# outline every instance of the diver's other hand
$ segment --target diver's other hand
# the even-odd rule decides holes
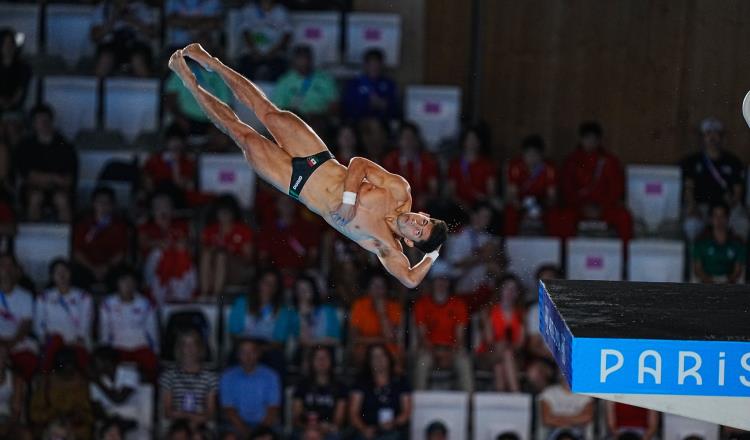
[[[356,204],[352,205],[352,204],[341,203],[336,211],[332,211],[331,215],[334,222],[337,226],[344,226],[350,222],[355,217],[356,213]]]

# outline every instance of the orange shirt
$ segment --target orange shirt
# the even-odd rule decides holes
[[[372,297],[368,294],[355,300],[352,306],[350,316],[350,326],[358,331],[359,335],[363,337],[382,337],[384,336]],[[400,304],[394,300],[386,299],[386,303],[385,307],[388,320],[394,328],[400,324],[402,314]]]
[[[469,320],[467,307],[462,299],[455,297],[449,297],[445,303],[441,304],[435,302],[431,295],[424,295],[418,299],[415,305],[414,315],[416,324],[426,329],[426,336],[430,343],[434,345],[448,346],[452,347],[456,345],[456,328],[460,326],[467,326]]]
[[[507,182],[518,187],[518,198],[522,199],[527,196],[533,196],[544,201],[549,190],[557,186],[557,172],[553,164],[548,161],[541,162],[535,170],[531,170],[521,156],[511,160],[508,165],[506,178]]]

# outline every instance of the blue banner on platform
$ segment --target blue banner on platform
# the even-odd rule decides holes
[[[572,366],[571,357],[573,336],[555,307],[544,287],[543,282],[539,282],[539,317],[540,331],[547,345],[569,383],[572,381]]]
[[[750,342],[671,340],[595,338],[573,338],[572,391],[581,393],[653,394],[723,396],[750,396]]]

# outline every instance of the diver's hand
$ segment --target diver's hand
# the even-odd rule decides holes
[[[338,207],[336,211],[331,211],[331,216],[335,225],[340,226],[344,226],[350,222],[355,217],[356,213],[356,204],[352,205],[343,203],[341,203]]]

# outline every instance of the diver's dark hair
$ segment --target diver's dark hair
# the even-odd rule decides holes
[[[414,242],[414,246],[426,254],[435,250],[446,241],[448,233],[448,229],[447,225],[444,221],[436,219],[429,219],[432,224],[432,229],[430,235],[424,240]]]

